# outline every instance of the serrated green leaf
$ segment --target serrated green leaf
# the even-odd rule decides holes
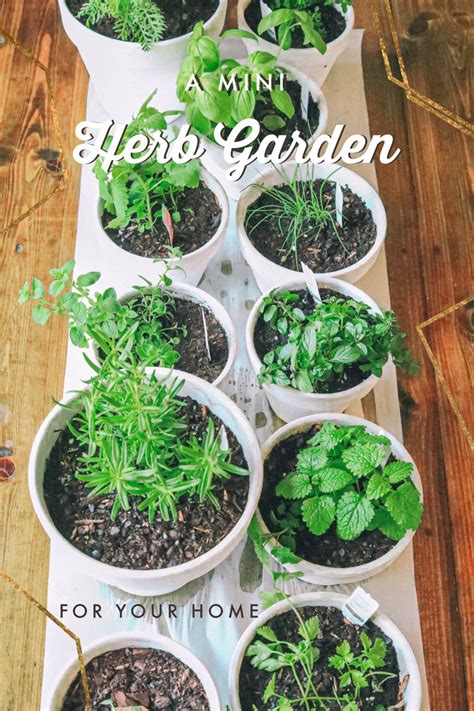
[[[371,500],[376,500],[381,498],[391,491],[392,487],[386,478],[376,471],[370,478],[367,486],[366,493],[367,497]]]
[[[375,514],[374,508],[369,500],[362,494],[352,491],[348,491],[343,494],[337,505],[337,532],[340,538],[344,540],[352,540],[356,538],[367,528]]]
[[[390,513],[383,507],[377,510],[373,520],[372,519],[371,525],[382,532],[386,536],[394,541],[398,541],[402,539],[406,533],[406,529],[398,525],[394,520]]]
[[[286,564],[296,564],[300,562],[301,558],[294,553],[291,549],[285,546],[275,546],[271,551],[271,555],[280,563],[283,565]]]
[[[327,531],[334,521],[336,513],[336,505],[332,498],[328,496],[315,496],[303,501],[301,509],[303,519],[310,531],[315,535],[321,535]]]
[[[310,494],[312,490],[311,482],[309,476],[305,474],[291,473],[278,483],[276,490],[277,495],[290,500],[301,499]]]
[[[386,497],[385,506],[397,524],[407,530],[416,530],[421,522],[423,511],[420,494],[412,482],[406,482]]]
[[[311,477],[316,471],[325,466],[328,460],[328,454],[322,447],[309,447],[299,452],[297,458],[297,467],[299,472],[308,474]]]
[[[353,475],[346,470],[334,467],[324,467],[317,472],[320,489],[323,493],[330,493],[338,491],[346,487],[354,481]]]
[[[384,470],[384,474],[392,484],[399,483],[407,479],[412,475],[414,468],[412,463],[410,462],[398,460],[390,463],[385,466]]]
[[[363,444],[357,443],[342,453],[342,458],[347,467],[355,476],[359,477],[366,476],[381,464],[385,456],[383,448],[376,444],[368,442]]]
[[[318,637],[320,631],[320,627],[319,618],[315,615],[306,620],[299,626],[298,631],[299,635],[304,639],[308,640],[313,641]]]

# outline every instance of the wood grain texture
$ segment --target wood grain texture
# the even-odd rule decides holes
[[[3,436],[14,441],[17,472],[14,482],[0,484],[0,567],[44,603],[46,599],[49,551],[48,541],[33,512],[27,488],[27,464],[30,447],[37,428],[51,406],[51,396],[62,396],[66,346],[66,331],[56,323],[44,330],[34,325],[26,307],[17,306],[18,290],[25,280],[37,275],[46,279],[48,269],[72,256],[74,247],[80,170],[69,161],[70,181],[66,188],[54,196],[29,218],[1,237],[0,268],[1,337],[0,356],[0,402],[11,409],[11,418]],[[57,150],[44,73],[7,40],[0,47],[0,204],[0,230],[55,187],[57,177],[47,169],[47,160],[56,157]],[[24,2],[9,0],[3,7],[0,24],[51,70],[66,155],[71,153],[76,123],[83,117],[87,84],[85,71],[75,49],[65,37],[61,27],[55,0],[31,0]],[[0,676],[0,696],[2,708],[21,711],[36,711],[40,706],[45,620],[39,611],[0,581],[1,658],[8,661]]]
[[[387,256],[392,303],[416,348],[424,369],[418,379],[399,379],[405,402],[410,404],[410,414],[404,418],[405,443],[415,458],[423,478],[426,508],[424,523],[415,538],[416,577],[431,703],[434,711],[454,711],[467,708],[473,694],[472,671],[469,656],[469,625],[472,620],[472,598],[469,524],[472,519],[472,454],[415,331],[416,325],[466,297],[472,288],[472,264],[468,143],[465,136],[407,100],[401,90],[386,81],[375,33],[368,31],[364,43],[364,72],[372,133],[392,133],[404,153],[394,166],[377,166],[380,191],[388,210]],[[411,86],[468,119],[468,89],[470,82],[468,63],[468,2],[392,2]],[[458,393],[469,393],[465,350],[472,347],[459,332],[459,325],[450,333],[431,327],[429,336],[441,362],[460,385]],[[359,24],[370,28],[372,15],[360,1],[356,6]]]
[[[469,146],[465,137],[407,100],[401,90],[387,82],[374,31],[368,29],[364,42],[364,70],[371,128],[374,133],[392,133],[404,153],[393,166],[377,166],[380,190],[390,218],[387,248],[392,301],[424,367],[418,379],[401,379],[405,440],[423,475],[427,518],[415,540],[416,574],[432,711],[464,711],[472,700],[473,682],[468,653],[471,587],[469,581],[469,497],[469,465],[473,456],[415,332],[416,325],[467,296],[472,285],[469,208]],[[18,472],[14,483],[0,485],[0,566],[45,603],[49,545],[31,509],[26,484],[27,458],[34,433],[50,406],[50,396],[62,395],[66,333],[56,322],[44,330],[32,325],[28,312],[16,305],[17,289],[35,274],[44,279],[50,266],[64,261],[73,254],[77,211],[79,170],[68,160],[71,178],[67,187],[1,240],[1,296],[0,403],[8,403],[13,414],[6,435],[14,440]],[[55,176],[45,172],[44,150],[56,150],[44,79],[42,73],[7,42],[0,47],[0,93],[0,229],[54,185]],[[406,0],[396,4],[396,19],[412,86],[470,119],[469,26],[472,21],[469,0]],[[76,52],[63,33],[55,0],[7,0],[0,16],[0,24],[51,68],[66,154],[70,156],[75,125],[83,116],[88,78]],[[45,619],[0,582],[0,652],[4,661],[0,683],[1,708],[18,711],[39,709]],[[466,337],[465,322],[455,317],[430,327],[426,335],[443,368],[448,370],[461,407],[469,407],[465,389],[473,343]],[[367,2],[354,0],[359,27],[373,28],[373,19]],[[235,2],[230,3],[228,22],[235,27]]]

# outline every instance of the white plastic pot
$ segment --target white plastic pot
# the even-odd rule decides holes
[[[99,100],[110,117],[117,122],[128,122],[148,96],[156,89],[158,90],[153,104],[162,111],[180,109],[181,105],[176,95],[176,81],[181,63],[186,55],[187,46],[191,33],[154,44],[149,51],[144,51],[137,42],[126,42],[104,36],[83,25],[70,11],[65,0],[58,0],[62,20],[65,31],[69,38],[76,46],[84,62]],[[219,5],[214,14],[204,25],[206,35],[215,38],[219,36],[224,25],[227,7],[227,0],[220,0]]]
[[[317,179],[327,180],[340,184],[342,188],[347,187],[364,201],[371,212],[376,228],[376,238],[373,245],[364,257],[351,266],[331,272],[317,274],[317,277],[331,276],[344,279],[351,283],[356,283],[367,273],[374,263],[384,243],[387,226],[386,212],[378,194],[367,181],[351,170],[335,165],[323,164],[319,165],[309,164],[299,165],[293,161],[278,167],[280,171],[273,169],[269,170],[258,180],[256,185],[249,186],[241,195],[237,208],[237,224],[241,250],[246,261],[251,268],[260,290],[263,292],[295,278],[300,272],[281,266],[267,258],[257,249],[249,238],[245,226],[245,222],[248,209],[263,193],[259,186],[270,188],[285,184],[281,173],[292,179],[296,172],[300,180]]]
[[[307,582],[318,585],[332,585],[359,582],[375,576],[391,565],[402,553],[410,543],[414,535],[415,531],[408,531],[400,541],[394,542],[394,546],[385,554],[377,559],[362,565],[344,568],[331,567],[315,564],[305,560],[300,560],[296,565],[284,564],[285,569],[291,572],[302,572],[301,579]],[[422,487],[420,475],[412,458],[406,449],[395,437],[375,423],[364,419],[343,414],[323,414],[301,418],[282,427],[273,434],[264,444],[262,448],[262,456],[264,463],[276,445],[297,433],[307,431],[310,427],[330,421],[342,426],[354,425],[363,426],[370,434],[386,436],[391,442],[391,452],[397,459],[410,462],[415,466],[411,477],[412,481],[422,495]],[[266,534],[270,533],[260,513],[256,512],[262,529]],[[266,545],[269,552],[279,545],[276,539],[270,539]]]
[[[202,144],[207,150],[202,159],[203,165],[224,184],[229,195],[234,199],[238,200],[243,189],[248,185],[257,181],[268,166],[257,163],[253,163],[247,167],[243,176],[239,180],[231,182],[226,175],[231,165],[224,161],[223,153],[224,149],[207,138],[201,136]],[[307,142],[310,147],[320,135],[324,133],[328,122],[328,107],[326,99],[319,85],[307,74],[283,62],[278,62],[278,67],[284,70],[289,80],[295,80],[303,87],[307,88],[309,95],[319,107],[319,122],[316,130]],[[237,59],[239,63],[244,65],[248,64],[248,59]],[[239,151],[234,151],[237,156]],[[254,146],[253,151],[258,147]]]
[[[263,388],[272,408],[279,418],[287,422],[310,415],[329,412],[334,413],[343,412],[353,401],[362,399],[373,389],[379,380],[377,376],[371,374],[357,385],[344,391],[332,393],[305,393],[290,387],[264,383]],[[379,307],[367,294],[355,286],[344,281],[325,276],[318,278],[318,285],[320,289],[328,288],[352,299],[366,303],[375,312],[380,313]],[[254,343],[254,334],[263,300],[270,293],[266,291],[255,304],[250,313],[246,327],[246,345],[251,367],[258,376],[263,364],[257,354]],[[300,275],[292,280],[278,287],[277,291],[293,291],[307,288],[304,276]]]
[[[220,711],[221,707],[219,694],[213,678],[202,662],[185,646],[163,635],[141,633],[132,631],[114,634],[103,637],[83,649],[84,661],[85,666],[93,659],[107,652],[128,647],[149,648],[163,651],[171,654],[189,667],[197,676],[201,682],[208,699],[210,711]],[[45,703],[42,711],[61,711],[64,699],[70,687],[80,670],[78,659],[71,663],[60,673],[58,682]]]
[[[57,404],[40,426],[33,443],[29,461],[29,491],[35,511],[45,531],[74,570],[117,587],[133,595],[142,596],[167,594],[200,577],[213,569],[228,557],[244,536],[255,511],[262,487],[263,469],[259,445],[255,433],[246,417],[234,402],[219,389],[195,376],[181,372],[158,368],[154,369],[159,378],[186,381],[179,396],[188,397],[207,406],[234,434],[241,445],[249,468],[249,492],[241,518],[233,529],[214,548],[195,559],[171,568],[152,570],[134,570],[116,567],[99,561],[80,551],[61,535],[54,524],[45,502],[43,490],[43,482],[47,460],[58,435],[66,426],[72,415],[71,411]],[[66,405],[75,401],[73,396],[63,401]]]
[[[204,169],[201,174],[201,179],[214,194],[222,212],[220,224],[215,233],[209,241],[196,250],[184,255],[179,259],[154,261],[154,259],[130,253],[115,243],[103,227],[101,217],[103,209],[103,202],[98,198],[98,241],[97,246],[103,259],[112,264],[115,272],[125,275],[136,274],[143,276],[154,283],[165,270],[165,264],[171,262],[176,269],[170,275],[173,281],[186,283],[194,286],[198,284],[208,264],[217,253],[225,239],[229,218],[229,203],[226,192],[218,180]]]
[[[380,628],[382,632],[390,638],[395,648],[400,674],[400,681],[409,674],[409,680],[404,693],[405,711],[420,711],[422,694],[420,672],[416,658],[408,642],[400,630],[389,618],[382,614],[377,614],[370,620]],[[288,601],[284,600],[272,606],[264,612],[250,624],[241,637],[234,652],[229,672],[229,693],[232,711],[242,711],[240,702],[239,685],[240,672],[245,653],[255,636],[257,629],[266,624],[275,616],[288,612],[291,608]],[[323,592],[319,593],[306,593],[291,597],[292,604],[298,608],[309,606],[320,607],[335,607],[341,609],[348,599],[346,595],[330,592]]]
[[[206,312],[211,313],[218,321],[224,330],[226,337],[228,349],[228,357],[225,366],[217,378],[211,383],[215,386],[219,386],[227,377],[234,362],[237,350],[237,336],[235,327],[227,311],[222,304],[209,294],[201,289],[184,283],[177,283],[165,288],[175,298],[200,304]],[[140,295],[138,291],[128,291],[118,300],[123,304]],[[91,348],[91,355],[96,364],[98,361],[98,355],[95,343]]]
[[[258,49],[279,57],[283,61],[297,68],[310,73],[311,77],[320,85],[322,85],[340,54],[344,51],[348,43],[350,34],[353,28],[355,16],[353,8],[349,7],[344,15],[346,20],[346,28],[340,36],[327,44],[326,54],[321,54],[318,50],[311,46],[299,49],[282,50],[277,43],[270,42],[259,36]],[[238,28],[252,32],[245,18],[245,12],[251,0],[238,0]],[[249,39],[242,38],[249,54],[257,49],[257,43]],[[341,11],[340,4],[335,6]]]

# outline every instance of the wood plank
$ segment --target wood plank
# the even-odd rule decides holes
[[[1,268],[0,299],[2,306],[0,365],[0,402],[9,405],[12,417],[3,437],[14,440],[17,471],[15,482],[0,484],[1,568],[44,603],[46,598],[49,551],[48,541],[32,510],[27,488],[27,465],[30,446],[37,428],[51,406],[51,396],[62,396],[65,359],[66,330],[56,322],[44,330],[34,325],[26,308],[17,306],[17,293],[24,280],[36,275],[45,278],[50,267],[63,262],[73,254],[80,170],[67,158],[71,179],[66,189],[58,193],[30,217],[1,237]],[[2,122],[0,132],[0,192],[2,204],[0,229],[54,188],[57,178],[45,170],[44,151],[57,150],[44,73],[7,40],[0,48]],[[1,24],[51,70],[66,155],[70,155],[74,140],[74,127],[83,115],[87,87],[86,74],[75,49],[63,33],[55,0],[31,0],[27,2],[11,2],[3,5]],[[2,659],[7,660],[0,677],[0,696],[4,709],[40,709],[45,620],[37,610],[0,580],[0,596],[2,640],[0,647]]]
[[[412,411],[404,423],[405,441],[422,471],[426,503],[426,519],[415,539],[415,560],[423,636],[432,708],[445,711],[466,708],[468,695],[472,695],[472,677],[467,687],[469,602],[471,590],[468,578],[469,522],[468,495],[469,454],[463,437],[416,334],[417,324],[466,296],[471,283],[468,164],[467,141],[459,132],[406,100],[402,91],[387,81],[381,60],[375,33],[367,32],[364,48],[364,68],[372,132],[393,133],[404,154],[393,166],[376,166],[381,194],[388,209],[389,225],[387,251],[392,301],[423,363],[422,375],[416,379],[401,378],[400,383]],[[397,26],[412,85],[466,117],[466,57],[465,14],[455,15],[450,9],[453,3],[434,2],[396,4]],[[359,23],[371,27],[371,12],[359,1],[356,5]],[[438,352],[448,354],[450,340],[444,337],[436,340]],[[464,371],[457,354],[450,353],[450,369]],[[457,2],[455,12],[467,13],[469,3]]]

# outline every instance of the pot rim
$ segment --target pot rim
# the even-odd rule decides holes
[[[265,297],[273,291],[294,290],[307,286],[302,274],[298,273],[293,280],[288,280],[276,287],[268,290],[261,295],[254,305],[249,315],[246,326],[246,346],[252,366],[258,376],[263,364],[258,355],[254,343],[254,334],[261,306]],[[271,383],[264,383],[263,388],[270,388],[274,391],[289,395],[296,395],[304,401],[309,404],[322,398],[335,401],[339,399],[355,399],[362,388],[370,384],[374,386],[380,380],[375,374],[371,374],[360,383],[347,389],[332,393],[308,393],[297,390],[290,386],[282,386]],[[327,286],[343,294],[350,293],[355,300],[365,302],[375,313],[381,313],[381,310],[373,299],[360,289],[352,284],[336,278],[322,275],[317,278],[318,285]]]
[[[358,425],[364,426],[367,431],[385,436],[391,440],[391,453],[396,455],[401,461],[407,461],[413,464],[414,468],[411,479],[418,490],[423,502],[423,490],[420,474],[415,462],[410,454],[401,442],[388,431],[376,423],[366,419],[342,413],[323,413],[303,417],[286,424],[273,433],[264,443],[261,448],[263,465],[273,449],[279,442],[283,441],[299,430],[305,431],[312,425],[329,421],[337,424]],[[300,570],[304,575],[309,573],[326,574],[332,577],[340,577],[339,582],[331,585],[344,583],[346,578],[353,576],[357,574],[361,580],[371,573],[373,569],[395,561],[412,541],[416,531],[409,529],[401,540],[395,542],[389,551],[376,559],[366,563],[345,568],[329,566],[313,563],[302,558],[298,564],[283,564],[288,570],[295,571]],[[270,533],[259,508],[256,514],[260,524],[265,533]],[[275,538],[271,538],[267,545],[269,552],[272,547],[281,546]]]
[[[208,307],[208,311],[215,317],[225,332],[228,350],[228,354],[226,362],[221,372],[211,385],[218,386],[228,375],[235,359],[237,351],[237,335],[235,327],[231,318],[226,308],[213,296],[198,287],[182,282],[173,282],[171,285],[162,287],[162,289],[174,293],[177,299],[188,301]],[[125,303],[140,294],[135,288],[127,291],[117,299],[121,303]],[[96,363],[99,363],[97,346],[95,342],[91,342],[90,351]],[[152,284],[150,288],[157,286]]]
[[[100,33],[99,33],[80,22],[77,18],[71,11],[67,4],[66,0],[58,0],[61,7],[68,15],[73,20],[85,30],[93,33],[109,43],[109,46],[116,45],[124,45],[133,46],[141,49],[141,46],[139,42],[127,41],[109,37]],[[184,40],[189,41],[192,35],[192,31],[183,35],[165,40],[152,43],[151,48],[159,47],[159,48],[172,46],[181,42]],[[227,0],[218,0],[218,5],[215,11],[209,19],[204,24],[204,29],[206,29],[212,21],[216,19],[223,6],[227,4]]]
[[[344,14],[339,6],[340,11],[346,22],[345,30],[335,39],[327,43],[328,49],[336,47],[345,42],[347,37],[354,27],[355,19],[355,14],[353,6],[349,6]],[[284,57],[289,52],[296,52],[310,54],[317,52],[322,58],[326,54],[322,54],[314,47],[293,48],[291,47],[286,50],[281,49],[279,45],[264,38],[257,35],[259,42],[264,42],[275,47]],[[239,29],[243,29],[255,34],[248,24],[245,17],[245,11],[252,0],[238,0],[238,23]],[[336,3],[340,6],[342,4]],[[250,42],[253,40],[246,40]]]
[[[422,697],[420,670],[414,653],[406,638],[399,628],[384,614],[376,613],[371,619],[392,641],[396,648],[398,665],[400,666],[400,656],[406,664],[408,673],[410,677],[405,693],[407,697],[407,711],[419,711]],[[230,664],[228,680],[232,708],[236,711],[241,711],[239,688],[240,669],[245,652],[255,635],[257,629],[263,625],[270,619],[291,609],[288,600],[283,600],[273,605],[259,615],[246,629],[238,641]],[[317,607],[328,607],[332,606],[341,608],[350,596],[334,592],[310,592],[289,596],[291,601],[296,607],[312,606]]]
[[[101,648],[110,647],[109,651],[122,648],[140,645],[167,652],[183,662],[194,672],[201,682],[209,702],[211,711],[220,711],[220,696],[214,680],[206,666],[196,654],[183,644],[165,635],[130,630],[101,636],[85,646],[83,650],[84,664],[88,663],[93,659],[105,653]],[[79,665],[77,657],[67,665],[60,674],[52,692],[51,697],[47,704],[48,711],[57,711],[52,705],[60,702],[56,697],[61,691],[61,687],[66,687],[66,693],[79,670]]]
[[[102,237],[105,237],[105,242],[113,251],[122,256],[126,255],[135,260],[142,260],[143,265],[152,263],[157,259],[158,262],[184,264],[191,262],[197,257],[201,256],[212,246],[222,238],[225,234],[229,219],[230,211],[229,200],[226,192],[219,180],[201,165],[201,179],[214,194],[220,207],[222,212],[220,222],[216,230],[209,240],[195,250],[186,254],[179,258],[167,258],[159,259],[136,254],[132,253],[116,244],[107,232],[102,223],[101,219],[103,202],[102,198],[98,197],[97,204],[97,218],[99,230]]]
[[[370,183],[354,171],[342,165],[323,163],[314,165],[314,177],[318,179],[318,172],[331,174],[322,177],[340,184],[346,183],[343,176],[348,176],[350,180],[364,184],[374,196],[376,205],[372,214],[377,231],[375,240],[368,252],[355,263],[347,267],[327,272],[314,272],[320,277],[329,276],[342,279],[363,267],[376,256],[384,244],[387,228],[387,221],[386,210],[378,192]],[[258,186],[265,185],[274,175],[278,174],[278,170],[273,167],[262,172],[261,176],[256,182],[249,185],[242,190],[237,206],[237,224],[240,238],[245,241],[247,247],[258,259],[263,260],[274,268],[285,270],[289,273],[287,279],[291,278],[290,273],[295,276],[301,274],[301,272],[276,263],[261,253],[252,242],[245,227],[245,220],[250,206],[262,193]],[[290,169],[305,168],[292,160],[279,167],[285,172]],[[244,208],[244,203],[254,191],[257,197]],[[378,214],[378,222],[375,218],[375,210]],[[277,185],[284,185],[283,181]]]
[[[78,549],[59,532],[52,519],[44,499],[43,488],[44,464],[39,455],[39,450],[44,438],[54,424],[60,413],[64,412],[62,405],[70,405],[76,398],[74,392],[54,406],[43,421],[35,436],[31,450],[28,468],[28,482],[30,495],[36,515],[50,540],[59,542],[70,554],[77,556],[92,572],[97,579],[103,579],[100,571],[109,576],[119,577],[128,582],[159,581],[189,571],[206,561],[214,559],[221,551],[226,549],[229,539],[239,539],[246,531],[256,509],[263,482],[263,465],[258,441],[256,435],[247,418],[237,405],[224,393],[213,385],[193,375],[177,370],[170,370],[163,368],[151,368],[161,379],[174,381],[178,379],[187,381],[191,385],[202,390],[212,397],[212,405],[219,404],[226,407],[232,418],[246,434],[247,442],[247,449],[254,453],[256,460],[253,467],[249,468],[249,492],[243,512],[235,525],[222,540],[210,550],[191,560],[172,567],[147,570],[139,570],[115,566],[95,559]],[[37,474],[39,467],[43,467],[42,471],[37,482]]]

